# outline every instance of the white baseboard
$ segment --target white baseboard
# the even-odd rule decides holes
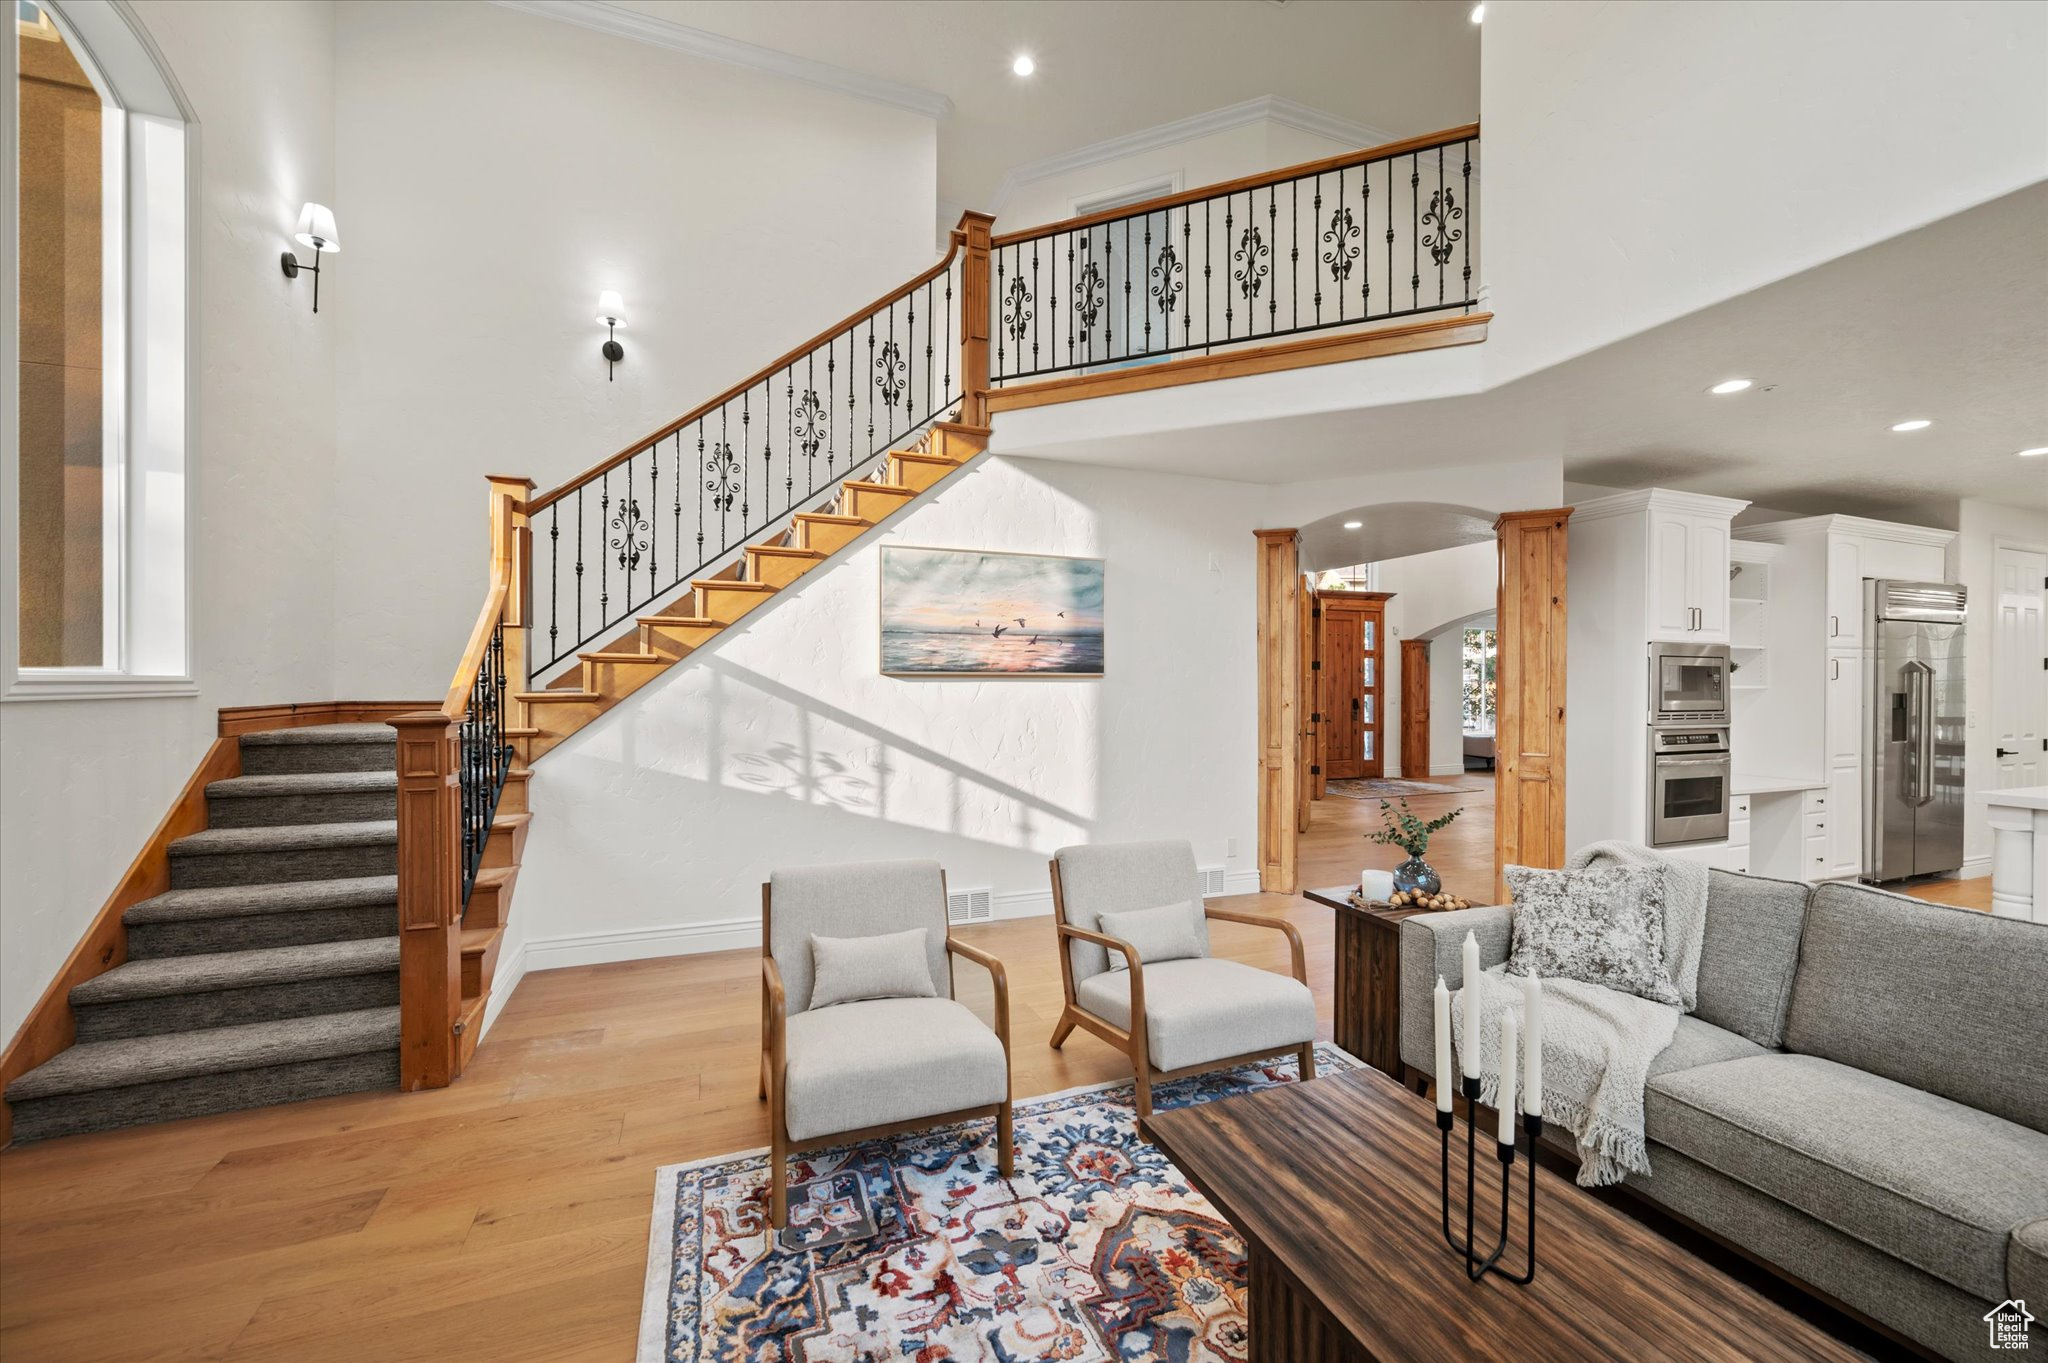
[[[1979,857],[1966,859],[1955,873],[1956,879],[1973,879],[1988,876],[1992,873],[1992,857],[1988,854]]]
[[[1430,777],[1460,776],[1464,775],[1466,770],[1462,761],[1452,764],[1442,764],[1432,765],[1429,769]]]

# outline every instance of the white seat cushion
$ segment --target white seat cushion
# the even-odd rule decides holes
[[[1202,958],[1166,961],[1144,967],[1146,1021],[1152,1066],[1165,1072],[1236,1056],[1280,1051],[1313,1040],[1316,1024],[1315,1002],[1309,989],[1296,979],[1228,959]],[[1128,1031],[1130,1024],[1129,970],[1119,969],[1088,977],[1075,987],[1081,1008]]]
[[[789,1016],[786,1021],[785,1124],[790,1140],[799,1141],[1001,1103],[1008,1094],[1008,1061],[997,1035],[967,1008],[948,998],[897,998],[848,1003]]]

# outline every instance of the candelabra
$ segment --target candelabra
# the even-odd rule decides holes
[[[1519,1131],[1528,1141],[1526,1237],[1526,1269],[1519,1274],[1511,1273],[1500,1263],[1509,1244],[1512,1178],[1516,1157],[1516,1140],[1495,1141],[1501,1172],[1500,1231],[1497,1243],[1483,1255],[1478,1251],[1475,1236],[1477,1134],[1474,1115],[1480,1090],[1480,1079],[1466,1075],[1461,1082],[1466,1111],[1465,1225],[1462,1243],[1453,1232],[1451,1216],[1451,1150],[1456,1113],[1439,1106],[1436,1115],[1442,1146],[1441,1204],[1443,1238],[1453,1253],[1463,1256],[1468,1279],[1475,1282],[1490,1272],[1521,1286],[1532,1282],[1536,1271],[1536,1171],[1535,1146],[1543,1128],[1540,1114],[1520,1113]],[[1512,1115],[1502,1114],[1510,1124],[1515,1120]]]

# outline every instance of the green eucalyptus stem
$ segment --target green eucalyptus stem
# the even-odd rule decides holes
[[[1413,858],[1421,858],[1425,855],[1432,835],[1455,820],[1463,812],[1462,807],[1426,822],[1411,812],[1405,798],[1400,801],[1398,814],[1392,802],[1385,800],[1380,802],[1385,827],[1380,831],[1365,835],[1369,842],[1399,847]]]

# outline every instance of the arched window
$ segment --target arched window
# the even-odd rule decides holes
[[[186,554],[188,173],[186,109],[148,42],[110,0],[9,0],[14,21],[5,59],[6,135],[0,142],[8,204],[0,219],[7,279],[0,280],[0,341],[6,348],[0,407],[13,415],[0,426],[0,506],[11,547],[0,559],[8,609],[0,620],[0,683],[7,699],[190,693]]]

